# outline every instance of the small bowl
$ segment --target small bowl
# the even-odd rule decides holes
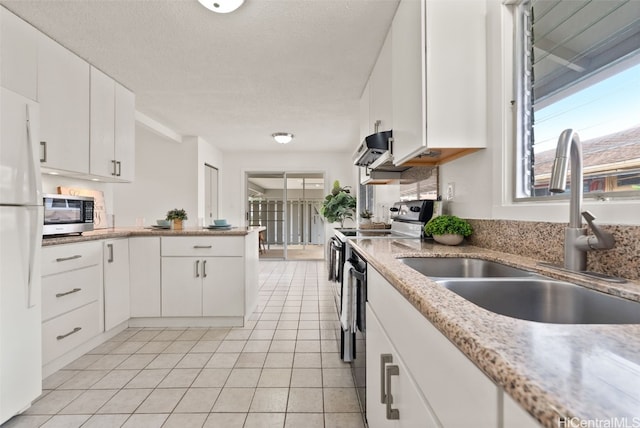
[[[156,221],[158,226],[163,227],[170,227],[171,225],[171,221],[169,220],[163,219],[159,219],[157,220]]]
[[[228,225],[227,220],[225,219],[214,219],[213,221],[215,226],[224,226]]]

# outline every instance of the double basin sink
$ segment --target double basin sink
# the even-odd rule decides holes
[[[443,258],[416,257],[398,259],[413,269],[434,280],[439,284],[469,301],[483,308],[498,314],[525,320],[547,323],[570,324],[640,324],[640,303],[603,293],[580,286],[542,276],[535,273],[487,260],[459,257]]]

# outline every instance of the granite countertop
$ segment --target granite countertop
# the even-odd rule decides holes
[[[613,284],[539,266],[537,260],[470,246],[449,247],[415,239],[355,239],[350,241],[353,247],[401,293],[415,307],[487,375],[501,387],[535,418],[546,427],[557,428],[559,417],[576,417],[586,421],[626,418],[629,424],[640,422],[640,325],[583,325],[549,324],[521,320],[499,315],[481,308],[448,290],[397,260],[398,257],[436,257],[459,256],[487,259],[537,272],[541,274],[640,301],[640,283]]]
[[[90,241],[95,240],[132,237],[169,236],[173,237],[178,236],[244,236],[254,232],[258,232],[266,228],[262,227],[250,226],[252,227],[233,227],[227,230],[196,228],[186,228],[182,230],[175,230],[155,228],[114,228],[95,230],[90,232],[86,232],[81,235],[57,236],[43,238],[42,246],[47,246]]]

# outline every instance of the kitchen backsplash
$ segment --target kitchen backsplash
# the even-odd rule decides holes
[[[508,220],[483,220],[469,219],[474,229],[474,234],[468,238],[470,244],[491,249],[538,259],[556,264],[562,264],[564,248],[564,230],[567,224],[559,223],[535,222]],[[616,242],[614,249],[603,251],[592,251],[588,252],[587,270],[598,272],[631,280],[640,280],[640,226],[602,225],[603,229],[609,231],[614,235]]]

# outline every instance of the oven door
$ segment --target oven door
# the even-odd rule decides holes
[[[354,300],[352,308],[354,329],[353,336],[354,340],[353,347],[354,352],[351,362],[351,370],[358,398],[362,413],[366,415],[366,315],[365,315],[367,296],[367,275],[366,262],[353,255],[350,260],[353,267],[350,272]]]

